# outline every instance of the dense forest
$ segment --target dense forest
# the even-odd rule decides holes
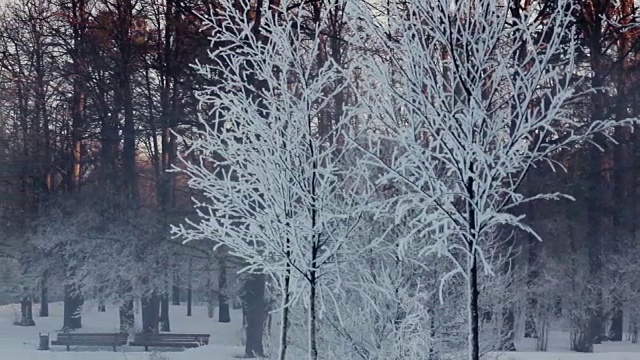
[[[82,318],[77,313],[87,298],[118,304],[121,332],[133,331],[135,307],[142,310],[142,332],[170,331],[169,304],[206,303],[222,323],[230,321],[230,307],[243,308],[247,357],[277,354],[279,359],[442,359],[463,354],[473,360],[488,350],[514,350],[516,337],[536,338],[538,350],[545,351],[551,326],[570,329],[572,351],[589,352],[601,341],[637,341],[640,324],[640,122],[640,11],[633,0],[396,0],[4,0],[0,7],[0,299],[22,305],[16,326],[30,326],[48,314],[48,301],[64,301],[64,330],[82,329]],[[279,337],[264,338],[276,324]]]

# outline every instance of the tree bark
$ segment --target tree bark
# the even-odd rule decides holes
[[[120,333],[129,333],[134,329],[135,323],[134,304],[134,300],[126,300],[119,306],[119,315]]]
[[[41,291],[40,298],[40,305],[39,316],[42,317],[47,317],[49,316],[49,312],[48,289],[48,279],[47,272],[45,271],[42,277]]]
[[[66,285],[65,288],[64,300],[63,307],[64,305],[63,324],[63,330],[73,330],[78,329],[82,327],[82,321],[81,312],[84,301],[83,297],[78,293],[77,289],[70,285]]]
[[[630,212],[632,205],[629,200],[632,190],[634,159],[630,150],[631,142],[631,133],[629,127],[617,127],[614,135],[618,143],[614,150],[614,192],[615,206],[613,206],[613,224],[614,236],[612,250],[614,255],[619,255],[625,247],[625,243],[629,243],[628,238],[632,237],[629,217],[625,216]],[[630,31],[618,35],[618,65],[616,83],[616,101],[615,112],[617,121],[629,117],[628,108],[629,103],[627,94],[628,78],[628,56],[631,49]],[[610,341],[623,341],[623,305],[618,289],[614,287],[612,296],[614,301],[613,317],[608,335]],[[621,23],[625,25],[629,24],[633,15],[633,0],[622,0],[619,7]],[[618,274],[613,275],[619,278]]]
[[[160,330],[164,332],[170,332],[171,330],[170,324],[169,299],[169,295],[170,294],[166,293],[162,296],[161,305],[161,314],[160,316],[161,328]]]
[[[187,315],[188,317],[192,316],[192,290],[191,285],[190,283],[187,289]]]
[[[226,263],[224,259],[225,255],[221,255],[220,267],[218,279],[218,322],[223,323],[230,323],[230,316],[229,305],[227,295],[227,284]]]
[[[20,326],[36,326],[35,322],[33,318],[32,306],[33,302],[31,296],[24,296],[21,300],[21,319],[19,323]]]
[[[180,299],[180,289],[177,285],[173,285],[172,288],[172,305],[177,306],[179,306],[181,302]]]
[[[246,332],[245,357],[251,358],[260,357],[264,357],[263,338],[264,327],[266,318],[265,285],[265,274],[249,274],[245,282],[243,298],[246,318]]]
[[[143,325],[142,332],[145,333],[157,334],[159,331],[159,324],[160,302],[159,296],[154,293],[143,297],[141,302],[142,314],[142,323]]]

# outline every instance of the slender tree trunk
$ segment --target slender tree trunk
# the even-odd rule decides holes
[[[212,318],[214,317],[215,307],[214,298],[215,300],[215,292],[213,289],[209,288],[207,290],[207,317],[211,319]]]
[[[192,316],[192,261],[193,260],[189,259],[188,268],[188,277],[187,298],[187,315],[188,317]]]
[[[218,286],[219,290],[218,295],[218,310],[219,314],[218,318],[218,322],[225,323],[229,323],[231,319],[230,320],[230,316],[229,305],[227,295],[227,283],[226,262],[224,256],[227,256],[224,254],[221,255],[220,268],[218,278]]]
[[[474,179],[470,176],[466,181],[466,189],[468,197],[467,210],[467,217],[470,240],[467,245],[469,254],[467,257],[468,267],[468,324],[469,328],[468,351],[469,360],[480,360],[479,339],[479,304],[478,271],[477,256],[475,252],[475,245],[474,241],[477,241],[476,212],[474,205],[476,199]],[[469,164],[469,172],[474,173],[474,163]]]
[[[189,284],[187,290],[187,315],[188,317],[192,316],[192,291],[191,284]]]
[[[172,288],[172,305],[177,306],[181,305],[180,304],[180,289],[177,285],[173,285]]]
[[[171,330],[170,324],[169,301],[169,295],[170,294],[166,293],[162,296],[161,305],[161,314],[160,318],[161,324],[161,328],[160,330],[164,332],[170,332]]]
[[[40,305],[39,316],[42,317],[48,317],[49,315],[49,306],[48,295],[48,274],[46,270],[43,274],[42,279],[40,299]]]
[[[468,342],[469,360],[480,360],[479,341],[479,306],[478,302],[479,298],[478,281],[478,274],[477,257],[474,255],[469,257],[469,263],[468,274],[469,278],[468,283],[468,307],[469,337]],[[472,250],[472,245],[470,245],[470,250]]]
[[[311,277],[311,282],[309,292],[309,360],[318,360],[317,333],[317,286],[316,271],[313,271]]]
[[[279,354],[278,359],[281,360],[285,360],[286,358],[288,343],[289,317],[289,309],[290,295],[289,286],[290,278],[287,274],[285,277],[284,291],[284,295],[282,301],[282,312],[281,314]]]

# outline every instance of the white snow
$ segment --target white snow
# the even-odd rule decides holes
[[[211,333],[210,345],[184,351],[173,349],[154,349],[145,353],[141,347],[121,347],[114,353],[110,348],[80,347],[72,347],[68,353],[64,346],[52,346],[50,351],[38,351],[38,333],[49,333],[51,340],[55,339],[57,332],[62,324],[62,303],[51,303],[50,308],[50,317],[46,318],[35,317],[36,327],[23,327],[12,325],[21,310],[17,304],[0,306],[0,360],[162,360],[235,360],[243,356],[243,348],[241,344],[241,311],[231,311],[232,323],[226,324],[217,322],[217,317],[210,319],[204,306],[193,306],[193,317],[186,317],[186,306],[171,306],[171,324],[173,332],[192,333]],[[605,343],[595,346],[595,353],[591,354],[574,353],[569,351],[569,338],[566,332],[557,331],[550,333],[549,352],[534,352],[535,344],[533,340],[526,339],[518,341],[516,345],[522,352],[485,355],[485,360],[640,360],[640,344],[632,344],[626,341],[619,343]],[[116,332],[118,327],[118,316],[117,307],[108,305],[106,313],[99,313],[95,304],[88,301],[83,313],[83,325],[82,332]],[[33,312],[38,312],[37,304]],[[135,320],[140,321],[138,313]]]
[[[50,340],[54,340],[62,324],[63,307],[61,303],[51,303],[50,308],[50,317],[46,318],[35,317],[36,327],[24,327],[12,325],[20,311],[19,305],[10,305],[0,306],[0,359],[5,360],[141,360],[227,360],[236,359],[244,354],[241,344],[241,312],[232,310],[232,322],[227,324],[217,322],[217,316],[212,319],[207,317],[206,306],[194,306],[192,317],[186,317],[186,306],[171,306],[171,331],[177,333],[211,333],[210,346],[183,351],[169,348],[155,349],[145,353],[143,347],[119,347],[115,353],[110,348],[82,347],[71,347],[71,351],[67,352],[65,346],[50,346],[50,351],[38,351],[39,333],[50,333]],[[84,308],[82,321],[83,325],[82,332],[118,332],[118,309],[114,306],[107,306],[107,313],[97,313],[97,306],[89,301]],[[136,321],[140,322],[140,314],[136,314]],[[34,313],[39,313],[36,305]]]

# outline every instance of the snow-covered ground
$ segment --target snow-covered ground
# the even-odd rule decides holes
[[[640,360],[640,344],[634,344],[625,341],[621,342],[605,342],[598,345],[594,345],[594,353],[589,354],[570,352],[570,338],[568,332],[558,331],[551,331],[549,335],[548,352],[535,352],[535,340],[529,339],[522,339],[516,343],[516,348],[520,351],[511,353],[495,354],[488,356],[489,359],[502,360]]]
[[[46,318],[35,317],[36,327],[22,327],[13,325],[19,314],[19,305],[8,305],[0,306],[0,360],[194,360],[235,360],[243,354],[241,343],[241,312],[231,312],[232,322],[228,324],[217,323],[217,315],[212,319],[207,317],[206,307],[194,306],[192,317],[186,317],[186,306],[171,306],[171,322],[172,332],[181,333],[211,333],[210,345],[196,349],[181,351],[174,349],[157,349],[158,353],[153,350],[145,354],[143,347],[119,347],[115,354],[111,348],[79,347],[71,347],[71,351],[67,352],[65,346],[52,346],[50,351],[38,351],[39,333],[49,333],[51,341],[56,338],[57,331],[62,327],[62,303],[51,303],[50,308],[50,317]],[[108,305],[106,314],[97,312],[97,305],[88,303],[83,312],[83,332],[118,332],[118,308]],[[140,315],[136,313],[136,322],[140,321]],[[39,312],[36,306],[34,313]]]
[[[121,347],[115,353],[109,348],[90,348],[72,347],[68,353],[64,346],[52,346],[50,351],[38,351],[39,333],[48,333],[53,341],[62,324],[62,303],[52,303],[50,307],[51,316],[47,318],[35,317],[36,327],[22,327],[13,325],[19,314],[19,305],[10,305],[0,306],[0,360],[235,360],[243,354],[241,343],[241,312],[232,311],[232,322],[228,324],[218,323],[216,318],[208,319],[205,307],[193,306],[193,317],[186,317],[186,306],[171,306],[171,324],[173,332],[192,333],[211,333],[210,345],[195,349],[180,351],[169,349],[159,349],[145,353],[141,347]],[[595,353],[589,355],[569,352],[569,338],[567,333],[558,331],[550,333],[549,352],[544,353],[531,351],[535,348],[535,343],[527,338],[516,343],[520,352],[487,355],[487,360],[640,360],[640,345],[627,342],[617,343],[605,343],[595,346]],[[83,332],[115,332],[118,328],[118,313],[116,307],[108,307],[106,313],[98,313],[96,304],[88,303],[83,312]],[[138,322],[140,314],[136,314]]]

